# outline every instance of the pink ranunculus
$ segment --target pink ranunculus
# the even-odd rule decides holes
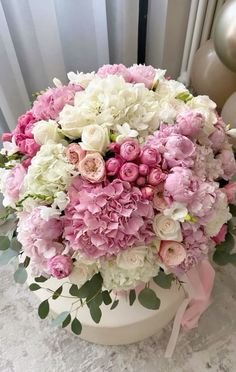
[[[122,64],[113,64],[115,65],[105,64],[107,65],[103,65],[97,72],[97,75],[103,78],[107,77],[109,75],[115,75],[122,76],[123,78],[126,82],[130,82],[131,80],[131,75],[128,68]]]
[[[117,142],[111,142],[108,147],[109,151],[119,154],[120,152],[120,147],[121,145]]]
[[[153,198],[154,192],[154,188],[151,186],[146,186],[142,188],[141,191],[143,199],[149,200]]]
[[[161,168],[158,167],[151,169],[150,173],[147,178],[148,183],[153,186],[156,186],[162,182],[167,178],[167,174],[163,173],[161,169]]]
[[[114,176],[118,174],[122,164],[120,159],[117,157],[113,158],[109,158],[106,162],[106,172],[108,176]]]
[[[195,150],[195,147],[192,141],[185,136],[180,135],[176,134],[170,135],[167,139],[165,146],[165,150],[168,155],[172,158],[176,160],[182,160],[186,158],[188,158],[192,156]]]
[[[233,151],[230,148],[229,150],[225,149],[226,150],[222,150],[222,152],[216,157],[219,158],[221,160],[223,171],[224,171],[223,178],[227,180],[231,178],[234,174],[236,171],[236,164]]]
[[[60,113],[66,104],[73,105],[74,103],[74,99],[75,93],[84,89],[78,85],[71,84],[67,86],[62,86],[54,88],[50,88],[43,93],[43,94],[38,96],[33,105],[32,111],[37,120],[37,121],[42,120],[47,120],[51,119],[53,120],[57,120]]]
[[[216,236],[212,237],[212,239],[216,244],[220,244],[221,242],[225,241],[225,237],[227,233],[227,224],[226,224],[222,225],[222,226],[219,232]]]
[[[86,151],[82,149],[80,145],[76,143],[72,143],[67,147],[66,151],[66,155],[68,160],[71,164],[78,165],[81,160],[86,156]]]
[[[138,142],[139,141],[130,139],[131,140],[127,140],[122,143],[120,149],[120,154],[124,159],[128,161],[132,161],[136,160],[139,155],[140,151],[140,147]]]
[[[177,242],[173,241],[162,241],[161,244],[159,252],[158,252],[161,259],[164,264],[165,265],[169,267],[175,267],[179,265],[185,260],[186,256],[186,251],[183,245]]]
[[[203,118],[202,114],[195,112],[191,110],[187,110],[177,115],[176,120],[177,126],[179,133],[183,135],[188,137],[195,138],[199,133],[203,126]]]
[[[80,162],[78,166],[78,169],[82,177],[92,183],[102,182],[105,178],[106,175],[105,164],[103,157],[98,153],[90,153],[92,154],[87,154]]]
[[[140,157],[140,161],[143,165],[144,164],[151,166],[156,166],[161,161],[161,157],[159,153],[155,149],[148,146],[144,146],[142,149]]]
[[[146,183],[146,178],[142,176],[139,176],[136,181],[136,184],[139,186],[144,186]]]
[[[121,180],[129,182],[133,182],[137,179],[139,174],[138,165],[134,163],[130,162],[126,162],[128,163],[124,163],[121,168],[119,174]]]
[[[169,174],[164,184],[164,188],[166,195],[171,197],[176,201],[187,203],[191,202],[192,199],[194,195],[194,192],[192,188],[192,184],[193,176],[191,170],[189,169],[178,167],[176,167],[172,169],[172,173]]]
[[[233,202],[235,200],[236,192],[236,181],[234,181],[227,184],[227,185],[223,187],[222,192],[223,190],[226,194],[227,198],[229,202]]]
[[[150,89],[152,86],[156,73],[155,69],[151,66],[147,66],[140,64],[139,65],[135,64],[128,69],[131,75],[131,82],[136,83],[144,83],[146,87],[146,88]]]
[[[140,164],[139,167],[139,174],[142,176],[147,176],[149,172],[149,166],[146,164]]]
[[[13,135],[13,133],[3,133],[1,138],[2,140],[2,142],[11,142]]]
[[[72,271],[73,265],[73,263],[71,257],[63,255],[57,255],[59,256],[55,256],[48,261],[48,267],[50,272],[52,276],[58,279],[62,279],[69,276]]]
[[[23,184],[24,178],[26,174],[25,168],[20,164],[18,162],[15,167],[10,170],[8,170],[8,174],[6,179],[5,182],[5,191],[6,195],[13,199],[18,200],[20,191]]]
[[[215,127],[215,129],[213,133],[209,136],[209,139],[211,142],[213,150],[216,152],[220,150],[224,144],[226,136],[224,127],[221,126],[223,125],[217,124],[213,127]]]

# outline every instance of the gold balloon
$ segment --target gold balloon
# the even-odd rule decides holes
[[[217,54],[221,60],[227,67],[233,71],[236,71],[236,0],[228,0],[222,7],[216,19],[214,27],[213,36],[214,46]]]
[[[228,99],[224,105],[222,110],[221,115],[225,123],[231,125],[231,128],[236,128],[236,90]]]
[[[193,87],[197,94],[203,95],[207,95],[217,104],[218,108],[222,108],[224,104],[228,98],[236,89],[236,73],[231,71],[221,62],[216,53],[213,44],[212,40],[208,40],[207,42],[203,44],[195,54],[191,70],[191,86]]]

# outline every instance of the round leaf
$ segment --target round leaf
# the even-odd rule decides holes
[[[38,314],[41,319],[45,319],[49,313],[49,304],[48,300],[43,301],[39,306],[38,309]]]
[[[29,287],[30,290],[33,291],[39,290],[41,287],[36,283],[32,283]]]
[[[144,288],[139,294],[138,299],[141,304],[145,307],[152,310],[156,310],[159,309],[160,305],[160,300],[156,295],[156,294],[152,289],[148,288]]]
[[[163,271],[159,271],[158,275],[155,277],[153,277],[154,282],[162,288],[167,289],[169,289],[171,287],[172,279],[173,281],[173,276],[172,274],[166,275]]]
[[[82,330],[82,326],[80,322],[77,318],[74,318],[74,319],[71,324],[71,329],[74,334],[78,335],[80,334]]]
[[[90,314],[95,323],[99,323],[101,318],[102,314],[101,310],[94,301],[91,301],[90,304],[89,308],[90,310]]]
[[[7,250],[10,246],[10,241],[8,237],[6,236],[0,236],[0,250],[5,251],[3,250]]]
[[[105,305],[108,305],[112,303],[112,300],[110,295],[108,291],[106,290],[102,292],[102,298]]]
[[[136,292],[133,288],[131,291],[130,289],[129,296],[129,303],[131,307],[135,301],[136,297]]]
[[[67,311],[63,311],[65,312],[60,313],[56,318],[52,320],[52,325],[54,326],[58,326],[62,324],[63,323],[70,313]]]
[[[216,250],[213,256],[213,258],[214,262],[221,266],[223,266],[229,263],[229,257],[230,257],[229,253],[225,252],[226,251]]]
[[[119,303],[119,300],[117,299],[115,300],[114,301],[110,309],[111,310],[115,309]]]
[[[27,272],[24,267],[19,267],[14,274],[14,278],[16,282],[21,284],[25,283],[25,280],[26,282],[28,276]]]
[[[22,248],[22,244],[18,241],[16,237],[14,237],[11,241],[11,249],[15,250],[16,252],[20,252],[20,251]]]
[[[0,266],[3,265],[4,265],[8,264],[11,259],[18,256],[18,253],[9,248],[0,255]]]

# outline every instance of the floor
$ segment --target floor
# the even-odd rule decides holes
[[[202,318],[198,328],[180,336],[174,356],[171,360],[166,360],[163,355],[171,330],[171,324],[159,334],[142,342],[127,346],[118,346],[108,347],[90,344],[69,333],[65,330],[53,328],[50,324],[50,319],[42,321],[38,317],[36,308],[37,301],[33,294],[24,287],[14,284],[12,267],[0,267],[0,372],[135,372],[197,372],[236,372],[236,268],[228,267],[218,269],[216,283],[213,295],[214,300],[211,306]]]

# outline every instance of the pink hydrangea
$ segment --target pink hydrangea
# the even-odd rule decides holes
[[[37,152],[38,151],[40,147],[35,141],[32,132],[34,125],[37,121],[35,117],[32,112],[33,111],[29,111],[22,115],[18,118],[18,120],[17,125],[13,132],[13,137],[14,135],[15,142],[18,147],[20,152],[23,154],[27,155],[32,158]]]
[[[56,121],[60,112],[66,104],[74,105],[74,99],[75,93],[81,91],[83,88],[78,85],[69,84],[71,85],[52,88],[50,88],[41,95],[37,97],[36,101],[34,102],[32,110],[33,114],[37,120],[37,121],[42,120],[47,120],[51,119]]]
[[[64,238],[69,241],[70,249],[77,250],[89,257],[96,258],[104,256],[108,258],[118,254],[120,251],[128,249],[130,246],[137,245],[149,242],[154,236],[152,229],[153,209],[151,204],[148,200],[143,200],[141,192],[137,187],[132,186],[128,183],[117,179],[105,186],[99,185],[93,187],[77,176],[69,190],[69,194],[70,202],[65,211],[65,221]]]
[[[97,75],[103,78],[107,77],[109,75],[118,75],[123,77],[126,82],[130,82],[131,80],[131,75],[128,68],[122,64],[115,64],[111,65],[109,64],[105,64],[107,65],[103,65],[97,72]]]
[[[33,270],[35,275],[40,275],[44,273],[49,274],[48,264],[48,260],[53,257],[62,253],[64,249],[63,245],[59,242],[59,238],[62,234],[62,223],[60,219],[52,217],[47,221],[43,219],[40,214],[41,207],[37,207],[30,213],[23,212],[19,214],[19,221],[17,230],[18,234],[18,239],[21,243],[23,245],[25,254],[30,257],[32,265]]]
[[[135,64],[128,69],[131,75],[131,82],[136,83],[144,83],[146,87],[146,88],[150,89],[152,86],[156,73],[155,69],[151,66],[147,66],[140,64],[139,65]]]

